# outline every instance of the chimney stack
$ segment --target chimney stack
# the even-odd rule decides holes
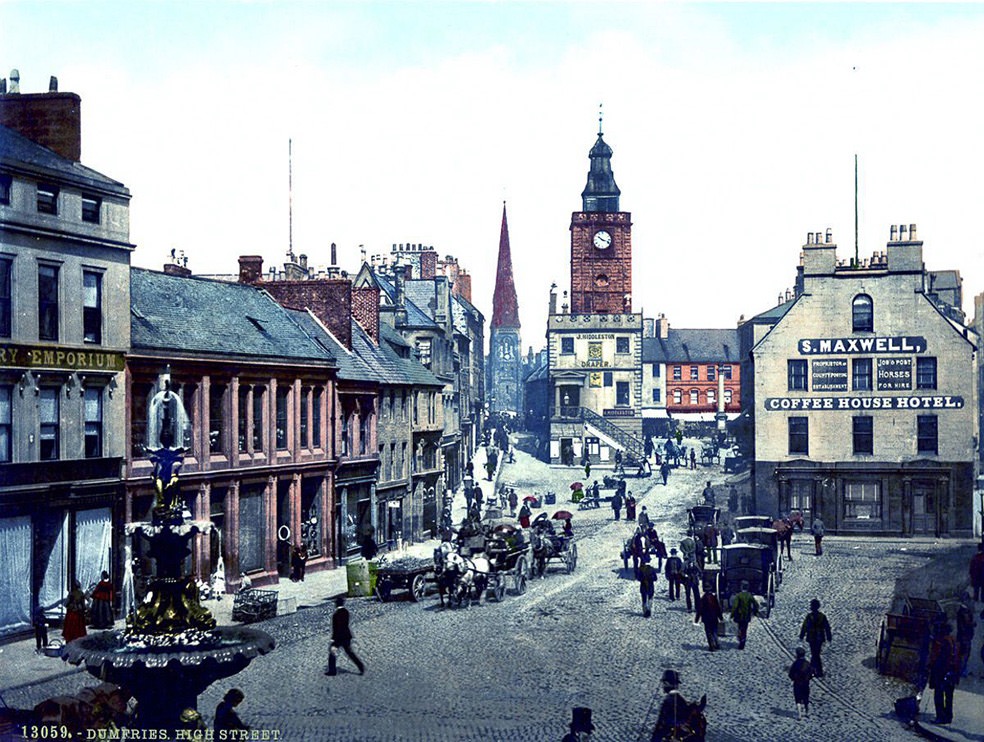
[[[557,288],[556,283],[552,283],[550,289],[549,293],[548,314],[553,315],[557,313],[557,295],[556,290]]]
[[[252,255],[246,255],[239,258],[240,273],[239,274],[239,283],[254,284],[262,281],[263,264],[263,260],[262,256]]]
[[[78,162],[81,157],[81,132],[80,97],[73,93],[57,93],[57,78],[52,78],[55,89],[45,93],[21,94],[19,86],[20,75],[16,69],[10,72],[10,90],[0,97],[0,124],[13,129],[34,142],[54,151],[66,159]]]
[[[655,337],[662,339],[667,339],[669,330],[669,321],[662,312],[655,321]]]

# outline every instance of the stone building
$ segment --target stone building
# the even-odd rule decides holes
[[[500,233],[496,280],[494,290],[488,368],[489,409],[491,413],[507,413],[517,416],[525,412],[523,399],[521,341],[521,326],[518,310],[518,301],[513,276],[506,208],[504,203]]]
[[[53,77],[50,93],[0,93],[0,553],[0,636],[28,628],[33,607],[40,605],[52,619],[64,614],[64,600],[74,579],[85,588],[97,582],[103,569],[120,579],[122,563],[118,534],[123,514],[123,461],[126,453],[124,361],[130,345],[129,222],[130,191],[122,184],[82,164],[80,96],[60,92]]]
[[[976,372],[977,336],[958,320],[959,285],[950,287],[947,294],[931,291],[934,275],[923,267],[923,242],[917,239],[915,225],[893,227],[885,250],[864,261],[838,262],[830,232],[810,234],[803,248],[794,297],[772,311],[741,326],[742,346],[750,348],[750,396],[744,404],[754,426],[752,485],[757,511],[772,514],[801,508],[808,520],[820,513],[829,532],[892,535],[970,536],[972,532],[973,490],[978,424]]]
[[[620,194],[611,169],[611,151],[600,130],[589,155],[590,167],[586,186],[582,194],[582,209],[571,216],[571,305],[568,313],[566,303],[557,311],[555,290],[551,292],[547,332],[551,404],[550,409],[549,457],[552,462],[578,463],[585,458],[596,463],[612,460],[616,449],[642,457],[642,314],[632,313],[631,294],[632,243],[631,238],[631,214],[620,211]]]
[[[221,556],[227,588],[238,586],[240,573],[247,573],[255,585],[274,583],[289,573],[289,547],[303,541],[309,550],[311,570],[337,566],[333,545],[334,482],[337,453],[333,421],[337,410],[336,361],[323,345],[314,342],[269,294],[253,286],[193,277],[186,268],[170,264],[163,273],[132,268],[132,348],[128,360],[130,458],[127,465],[126,522],[150,520],[155,494],[151,478],[152,466],[144,449],[148,405],[167,374],[172,388],[180,397],[188,417],[183,444],[187,451],[181,474],[181,489],[195,518],[212,521],[217,530],[195,538],[192,557],[195,575],[206,580],[218,570]],[[133,543],[134,555],[148,568],[141,542]]]

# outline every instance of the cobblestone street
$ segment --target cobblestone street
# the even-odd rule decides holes
[[[642,618],[637,584],[623,571],[619,551],[635,524],[614,520],[604,502],[599,510],[573,511],[579,561],[573,574],[551,561],[546,578],[531,580],[527,594],[455,609],[442,609],[434,593],[418,604],[399,596],[384,604],[375,599],[349,599],[356,651],[367,663],[367,675],[359,676],[345,656],[339,656],[339,676],[324,677],[332,605],[328,602],[260,624],[277,640],[277,648],[234,678],[214,685],[199,700],[207,719],[228,687],[240,686],[247,695],[240,712],[253,729],[279,730],[281,739],[293,741],[557,740],[565,733],[572,706],[592,707],[596,740],[648,740],[662,695],[658,681],[665,668],[680,670],[684,695],[692,701],[707,693],[708,740],[900,740],[914,738],[892,714],[894,699],[912,693],[909,685],[875,673],[873,656],[881,618],[889,607],[895,576],[924,563],[949,545],[929,542],[827,538],[823,557],[814,557],[811,537],[797,534],[772,617],[753,621],[746,650],[739,651],[732,631],[721,640],[722,652],[708,653],[701,627],[694,625],[684,602],[667,602],[665,578],[659,579],[652,618]],[[724,476],[719,467],[674,470],[665,488],[658,479],[628,479],[630,489],[648,510],[668,548],[685,535],[686,507],[694,503],[708,478],[720,486]],[[824,654],[827,676],[813,686],[811,718],[798,722],[787,673],[800,626],[812,597],[818,597],[833,626],[834,641]],[[499,482],[516,486],[518,493],[556,491],[559,507],[569,508],[569,485],[583,470],[551,469],[519,452],[516,464],[504,465]],[[76,691],[88,676],[77,674],[5,693],[7,703],[24,707],[54,694]]]

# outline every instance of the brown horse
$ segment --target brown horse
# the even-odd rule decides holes
[[[777,531],[778,543],[778,551],[781,556],[784,544],[789,559],[792,560],[791,549],[791,544],[793,533],[793,526],[791,522],[788,518],[776,518],[772,524],[772,528]]]

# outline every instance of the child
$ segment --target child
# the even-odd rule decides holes
[[[805,657],[806,652],[804,647],[796,647],[796,659],[790,668],[788,674],[793,683],[794,697],[797,709],[797,713],[799,720],[808,715],[810,682],[814,675],[814,670],[810,663]]]
[[[41,654],[44,648],[48,647],[47,621],[44,610],[39,604],[35,607],[32,618],[36,642],[36,653]]]

